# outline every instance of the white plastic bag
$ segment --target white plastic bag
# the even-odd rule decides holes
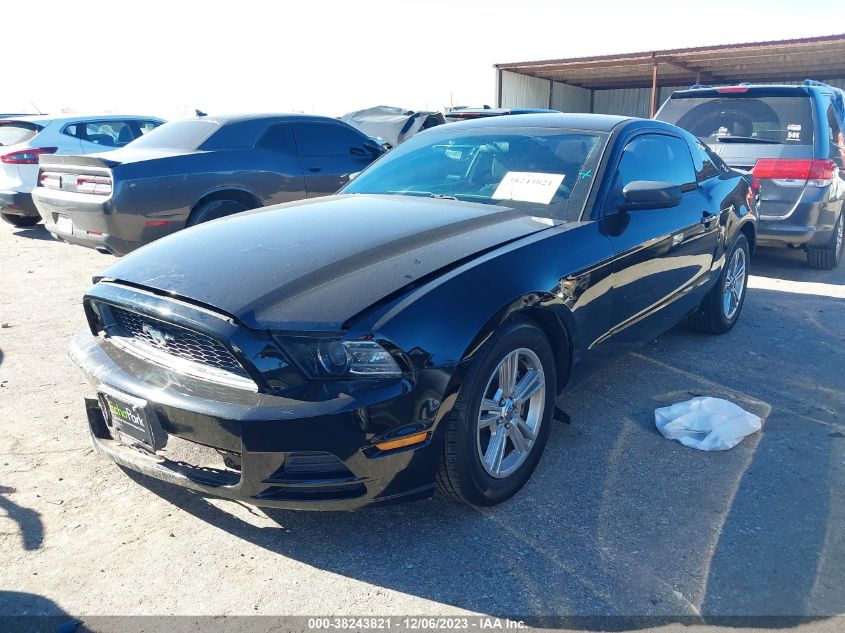
[[[655,423],[660,433],[668,439],[676,440],[688,447],[706,451],[727,450],[739,443],[745,437],[761,429],[762,423],[761,418],[726,400],[709,397],[696,397],[690,400],[655,410]]]

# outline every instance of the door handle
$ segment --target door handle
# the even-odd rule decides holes
[[[319,167],[309,167],[309,171],[314,173],[322,171],[321,170],[321,168]]]

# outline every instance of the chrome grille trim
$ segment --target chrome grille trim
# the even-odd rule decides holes
[[[106,308],[116,328],[109,328],[109,339],[125,351],[139,358],[189,376],[233,387],[257,391],[258,387],[229,349],[219,340],[205,334],[112,304],[98,304]]]

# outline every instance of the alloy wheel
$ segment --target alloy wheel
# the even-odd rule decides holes
[[[740,306],[743,293],[745,289],[746,265],[746,259],[745,250],[741,248],[736,248],[728,266],[723,292],[723,313],[726,319],[731,320],[736,314]]]
[[[519,348],[507,354],[493,372],[484,391],[477,421],[477,452],[482,465],[487,474],[498,479],[506,478],[513,473],[524,463],[535,444],[543,417],[545,402],[545,377],[540,359],[531,349]]]

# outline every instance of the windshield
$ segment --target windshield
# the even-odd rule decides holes
[[[512,207],[530,215],[559,220],[578,218],[583,209],[607,135],[590,131],[496,126],[452,131],[446,126],[414,137],[390,152],[345,187],[340,193],[392,194],[446,198]]]
[[[754,97],[752,93],[738,93],[734,96],[679,98],[675,97],[668,100],[654,118],[682,127],[709,144],[724,143],[742,143],[811,145],[813,141],[813,129],[810,97],[788,96],[764,96]]]
[[[156,148],[186,150],[194,150],[219,128],[219,124],[213,121],[193,120],[185,120],[166,123],[147,133],[130,144],[135,148]]]

